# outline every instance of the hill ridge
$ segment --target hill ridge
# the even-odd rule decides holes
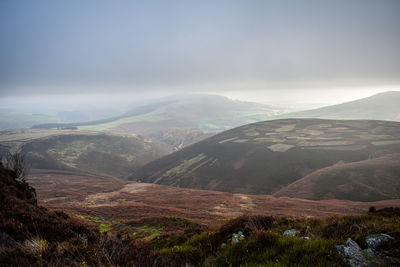
[[[136,174],[131,175],[129,179],[138,181],[201,189],[224,191],[235,193],[266,194],[273,194],[288,185],[319,169],[331,166],[341,161],[346,162],[355,162],[400,152],[400,122],[369,120],[335,120],[313,119],[284,119],[260,122],[246,125],[229,130],[216,135],[178,151],[155,160],[141,167]]]

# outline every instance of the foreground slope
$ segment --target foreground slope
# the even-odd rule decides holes
[[[315,119],[286,119],[254,123],[227,131],[145,165],[137,173],[132,175],[131,179],[138,181],[184,187],[244,193],[271,194],[315,171],[342,162],[357,162],[384,155],[399,153],[400,149],[400,123],[381,121],[364,121],[360,120],[348,121],[323,120]],[[397,188],[395,193],[386,198],[395,198],[399,192]],[[397,164],[392,168],[399,169]]]
[[[45,130],[33,129],[31,130],[24,130],[6,131],[0,132],[0,155],[4,155],[8,151],[20,151],[26,158],[27,163],[33,168],[44,169],[67,170],[73,170],[93,173],[101,175],[109,175],[119,177],[125,177],[140,166],[150,161],[167,154],[171,151],[171,148],[165,145],[159,144],[140,136],[132,135],[121,135],[106,133],[97,133],[74,130]]]
[[[368,263],[373,263],[377,266],[397,266],[399,262],[399,251],[400,231],[398,223],[399,217],[398,209],[390,208],[367,215],[319,219],[260,216],[243,216],[229,221],[219,228],[210,231],[202,225],[184,219],[173,217],[142,218],[136,221],[121,220],[113,213],[108,221],[101,217],[95,217],[95,212],[86,211],[92,215],[50,210],[36,205],[32,188],[22,181],[16,178],[15,173],[0,167],[0,262],[2,266],[181,266],[258,266],[262,265],[287,266],[348,266],[339,254],[335,245],[340,244],[347,238],[351,238],[363,245],[363,241],[370,233],[384,233],[394,237],[376,250],[379,257],[368,258]],[[297,236],[286,236],[282,234],[286,229],[297,229]]]
[[[65,213],[59,211],[55,212],[36,205],[35,192],[24,182],[16,179],[15,173],[0,166],[0,261],[2,266],[41,266],[45,265],[60,266],[67,263],[77,267],[84,260],[90,264],[101,264],[100,258],[106,259],[103,255],[96,258],[88,256],[91,250],[101,251],[94,245],[100,242],[100,236],[98,231],[77,218],[72,218]],[[78,248],[81,253],[75,253]],[[64,243],[64,247],[59,245]]]
[[[341,104],[324,107],[316,109],[284,114],[276,117],[277,118],[312,118],[335,119],[345,119],[347,120],[354,119],[383,120],[400,121],[400,91],[389,91],[387,92],[381,93],[365,98]]]

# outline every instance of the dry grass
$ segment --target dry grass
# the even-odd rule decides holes
[[[231,219],[245,214],[250,215],[265,215],[283,217],[291,216],[296,217],[311,217],[316,218],[333,216],[361,214],[365,213],[371,205],[379,208],[390,206],[400,206],[400,200],[390,200],[371,203],[332,200],[316,201],[283,197],[279,198],[267,195],[257,195],[235,194],[212,191],[180,188],[124,181],[111,178],[99,178],[88,176],[67,175],[60,173],[49,173],[32,170],[33,176],[27,180],[37,189],[38,197],[40,204],[53,209],[64,209],[94,216],[101,216],[107,219],[119,219],[123,221],[135,221],[147,218],[167,216],[184,218],[213,227],[219,227],[225,219]]]
[[[399,224],[400,208],[390,208],[384,209],[370,208],[373,213],[365,215],[323,218],[324,219],[263,216],[240,216],[211,231],[208,227],[183,218],[169,217],[146,218],[122,223],[115,220],[117,214],[107,213],[115,222],[107,224],[104,219],[87,221],[60,211],[52,211],[35,205],[29,200],[27,185],[16,183],[13,173],[0,168],[0,263],[5,266],[184,266],[258,266],[262,265],[275,266],[346,266],[335,249],[335,245],[343,243],[346,238],[350,237],[358,242],[361,246],[365,246],[362,242],[366,235],[373,233],[386,233],[396,238],[381,250],[395,262],[400,258],[398,247],[400,240],[400,228]],[[160,189],[159,186],[148,186],[143,190],[120,190],[114,194],[110,193],[111,197],[148,194],[160,193],[172,188],[163,186],[163,190],[155,191],[150,188]],[[248,201],[257,202],[254,196],[240,194],[232,195],[239,205]],[[298,237],[282,237],[283,230],[296,228],[301,236],[308,235],[310,239]],[[211,191],[191,190],[187,196],[193,196],[202,192],[201,198],[215,198]],[[237,243],[227,242],[232,234],[241,231],[246,235]],[[138,209],[125,210],[124,205],[106,206],[131,214]],[[193,214],[202,214],[190,200]],[[177,199],[172,198],[167,199],[180,209]],[[138,229],[145,234],[133,235]],[[88,212],[92,211],[83,205],[82,209]],[[157,229],[157,234],[152,233],[152,229]],[[126,204],[128,209],[130,199]]]

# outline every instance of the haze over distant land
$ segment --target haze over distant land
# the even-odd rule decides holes
[[[289,118],[313,118],[336,119],[346,120],[353,119],[383,120],[400,121],[400,91],[389,91],[374,95],[369,97],[348,102],[336,105],[329,106],[316,109],[283,114],[275,117],[276,119]]]

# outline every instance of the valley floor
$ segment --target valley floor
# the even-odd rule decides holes
[[[37,191],[39,204],[48,208],[68,210],[79,214],[103,218],[107,220],[132,221],[139,221],[147,218],[167,216],[185,218],[206,225],[211,228],[220,226],[227,220],[243,215],[269,215],[279,217],[291,217],[314,218],[359,214],[365,214],[372,205],[376,208],[390,207],[400,207],[400,199],[375,202],[359,202],[335,200],[323,200],[319,201],[282,197],[275,197],[268,195],[256,195],[236,194],[213,191],[179,188],[167,186],[126,181],[110,177],[100,177],[70,172],[32,169],[28,181]]]

